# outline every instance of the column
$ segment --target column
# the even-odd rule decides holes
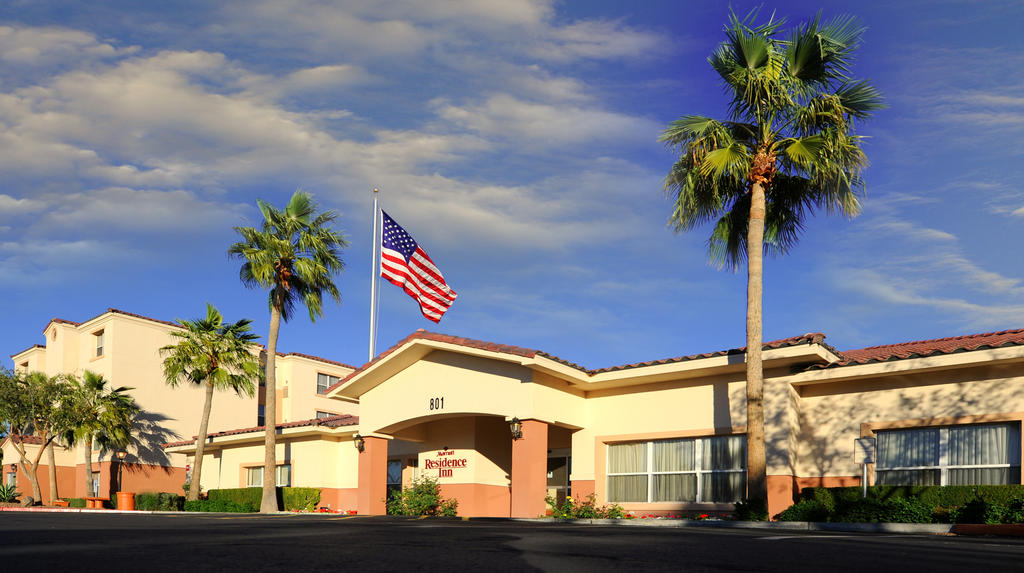
[[[383,438],[369,436],[364,438],[364,451],[359,454],[358,471],[358,477],[357,510],[359,515],[386,515],[388,440]]]
[[[546,510],[545,498],[547,490],[547,470],[548,424],[535,420],[524,420],[522,424],[522,438],[512,441],[511,496],[511,517],[542,517]]]

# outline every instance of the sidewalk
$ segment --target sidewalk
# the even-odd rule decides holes
[[[1024,537],[1024,524],[918,524],[896,523],[840,523],[818,522],[769,522],[668,519],[593,519],[559,520],[551,518],[482,518],[461,518],[466,521],[507,521],[530,522],[547,524],[606,525],[637,527],[756,529],[801,532],[840,532],[927,535],[992,536]],[[153,511],[42,507],[38,506],[29,508],[15,507],[0,507],[0,512],[19,512],[123,514],[199,514],[203,512]],[[342,514],[279,512],[274,516],[289,515],[297,516],[314,515],[338,517]],[[345,515],[349,518],[366,518],[371,516]],[[259,515],[255,514],[216,514],[221,515]]]

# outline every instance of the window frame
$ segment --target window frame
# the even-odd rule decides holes
[[[1020,447],[1024,432],[1023,424],[1011,422],[1001,422],[945,425],[941,426],[926,426],[878,429],[874,431],[876,441],[880,438],[879,434],[903,432],[918,430],[937,430],[937,461],[935,465],[904,466],[885,467],[879,464],[881,454],[879,445],[878,459],[873,465],[872,484],[879,484],[878,472],[899,471],[913,471],[917,472],[938,471],[939,475],[939,482],[935,485],[942,486],[949,485],[949,470],[992,469],[1010,469],[1010,481],[1012,485],[1013,468],[1017,468],[1018,484],[1021,473],[1021,456]],[[988,464],[954,465],[949,463],[950,455],[949,435],[952,428],[980,427],[992,427],[995,426],[1007,426],[1011,432],[1016,432],[1016,439],[1011,435],[1008,444],[1008,463],[1002,464]],[[1012,447],[1015,443],[1019,447],[1015,449]],[[965,484],[969,485],[985,485],[983,484]]]
[[[317,394],[322,395],[326,393],[327,389],[340,381],[341,377],[321,372],[317,372]],[[322,386],[321,382],[321,378],[326,378],[327,384]]]
[[[101,329],[94,332],[93,333],[96,342],[95,347],[95,353],[94,358],[102,358],[105,354],[105,329]]]
[[[629,504],[634,503],[734,503],[729,502],[704,499],[704,475],[740,473],[746,477],[746,458],[744,454],[742,467],[738,469],[703,469],[703,448],[713,438],[734,438],[741,437],[744,441],[744,453],[747,446],[745,434],[729,434],[688,437],[666,438],[647,440],[634,440],[605,443],[605,490],[609,503]],[[694,461],[692,470],[654,471],[654,442],[694,441]],[[693,500],[654,500],[654,475],[694,475],[696,480],[695,495]],[[611,472],[611,449],[614,445],[643,443],[644,447],[645,470],[632,472]],[[620,500],[612,499],[611,490],[611,478],[622,476],[645,476],[647,484],[646,500]]]

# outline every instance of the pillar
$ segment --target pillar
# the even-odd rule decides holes
[[[388,441],[384,438],[368,436],[364,438],[364,451],[360,452],[358,464],[358,477],[357,510],[359,515],[382,515],[386,513]]]
[[[511,517],[525,517],[530,518],[543,516],[546,512],[547,472],[548,424],[535,420],[524,420],[522,424],[522,438],[512,441],[511,494]]]

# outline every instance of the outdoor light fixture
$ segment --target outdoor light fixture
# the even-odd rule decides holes
[[[513,440],[517,440],[523,437],[522,428],[522,422],[515,416],[509,423],[511,435]]]
[[[353,443],[355,447],[359,452],[363,452],[365,448],[365,439],[359,434],[355,434],[353,438]]]
[[[124,450],[120,450],[116,452],[116,456],[119,461],[122,462],[124,461],[128,453]]]

